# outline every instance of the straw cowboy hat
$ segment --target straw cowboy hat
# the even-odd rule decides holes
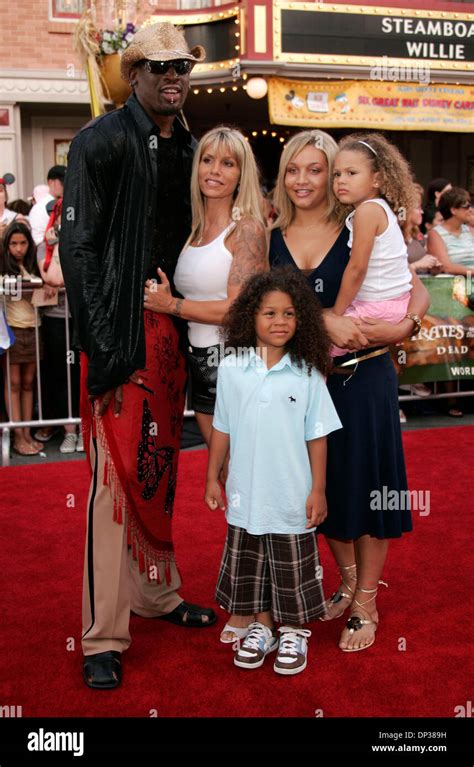
[[[126,48],[121,60],[121,76],[124,80],[128,80],[130,68],[140,60],[165,61],[180,59],[186,59],[195,62],[202,62],[205,58],[205,49],[198,44],[190,50],[182,30],[168,22],[160,22],[140,29],[134,36],[130,45]]]

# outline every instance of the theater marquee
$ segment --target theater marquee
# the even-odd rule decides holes
[[[421,60],[427,62],[434,69],[474,71],[474,14],[464,13],[453,13],[367,6],[294,3],[276,0],[274,8],[274,59],[290,63],[329,64],[367,66],[373,66],[383,57],[407,64]]]

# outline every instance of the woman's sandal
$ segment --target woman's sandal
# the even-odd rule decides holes
[[[372,639],[366,644],[362,646],[349,648],[350,647],[340,648],[343,652],[355,652],[367,649],[375,643],[375,632],[378,626],[378,622],[371,619],[367,620],[357,615],[352,615],[348,621],[345,628],[349,630],[349,635],[352,636],[354,632],[362,629],[366,625],[374,625],[374,633]],[[378,587],[374,589],[369,590],[358,587],[358,590],[364,593],[372,593],[375,595],[362,603],[355,599],[353,601],[362,612],[367,614],[370,617],[369,613],[364,608],[364,606],[375,599],[377,595]],[[388,584],[380,580],[378,583],[388,587]]]
[[[21,456],[32,456],[37,455],[41,452],[41,448],[36,449],[31,443],[27,443],[27,447],[20,448],[14,445],[12,447],[12,451],[17,454]]]
[[[331,615],[326,615],[319,618],[322,621],[329,621],[341,617],[346,609],[347,609],[353,600],[354,592],[348,584],[344,580],[345,576],[341,573],[342,582],[340,588],[325,602],[326,610],[330,609],[332,606],[338,604],[343,599],[345,598],[351,601],[345,606],[339,605],[339,610],[335,613]],[[341,571],[349,571],[357,567],[355,563],[349,566],[338,566]],[[349,575],[349,579],[352,581],[357,581],[357,575],[355,571],[353,575]],[[351,593],[349,594],[342,590],[342,585]]]
[[[226,644],[233,644],[235,641],[242,640],[246,637],[249,631],[249,626],[245,627],[235,627],[227,623],[224,627],[220,635],[220,642]],[[223,636],[226,633],[232,633],[233,637],[229,639],[224,639]]]

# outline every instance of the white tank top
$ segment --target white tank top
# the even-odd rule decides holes
[[[408,256],[407,249],[397,218],[387,202],[380,198],[364,201],[379,204],[384,210],[388,219],[388,226],[382,234],[375,237],[374,245],[369,260],[367,273],[356,297],[358,300],[371,301],[381,301],[391,299],[404,294],[412,289],[412,276],[408,266]],[[349,214],[346,220],[346,225],[350,231],[348,246],[352,248],[353,236],[353,228],[352,221],[355,211]]]
[[[204,301],[223,300],[227,299],[227,284],[233,256],[224,244],[225,239],[235,226],[235,221],[228,226],[212,242],[200,247],[189,245],[183,249],[179,257],[174,275],[174,282],[178,291],[187,299],[194,301]],[[206,348],[221,343],[220,326],[188,321],[188,337],[191,345],[200,348]]]

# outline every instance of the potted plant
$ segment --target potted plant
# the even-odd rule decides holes
[[[77,25],[75,32],[74,48],[82,58],[88,79],[91,99],[91,110],[94,117],[106,111],[105,102],[110,99],[117,107],[122,106],[132,91],[129,86],[120,76],[120,59],[121,55],[132,39],[136,29],[133,23],[123,23],[121,14],[116,13],[109,29],[98,29],[93,8],[89,8],[83,15]],[[123,9],[120,0],[115,0],[116,5]]]
[[[131,92],[131,87],[120,77],[120,64],[121,54],[130,43],[136,30],[134,24],[129,22],[124,27],[120,18],[117,28],[102,30],[97,33],[97,43],[99,47],[99,52],[97,56],[102,78],[105,88],[105,95],[113,101],[116,106],[122,106]]]

